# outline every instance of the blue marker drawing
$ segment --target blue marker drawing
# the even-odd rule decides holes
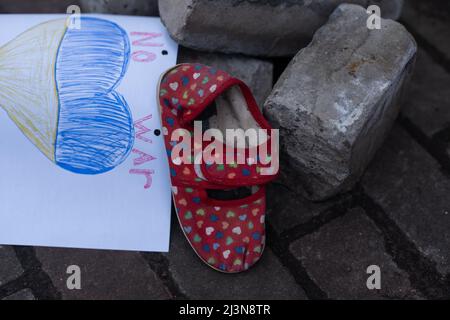
[[[49,159],[62,168],[77,174],[100,174],[112,170],[124,161],[130,153],[134,142],[134,132],[132,114],[124,98],[115,90],[126,73],[130,54],[130,46],[128,37],[125,31],[115,23],[102,19],[90,17],[81,17],[82,29],[67,29],[66,19],[50,21],[36,26],[23,33],[0,49],[0,105],[30,141]]]

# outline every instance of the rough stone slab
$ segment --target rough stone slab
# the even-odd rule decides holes
[[[398,102],[404,84],[410,75],[417,47],[415,41],[402,25],[392,20],[382,20],[382,30],[369,30],[366,25],[367,15],[365,9],[355,5],[343,4],[336,9],[330,18],[329,22],[316,33],[312,42],[309,46],[298,53],[277,82],[265,105],[265,113],[274,126],[280,128],[281,149],[292,173],[287,182],[292,188],[303,189],[308,197],[314,200],[323,200],[341,192],[349,190],[359,178],[391,127],[399,111],[400,104]]]
[[[41,262],[43,269],[50,277],[54,285],[62,295],[64,299],[104,299],[109,300],[136,299],[140,300],[153,299],[166,299],[171,297],[159,279],[138,252],[107,251],[99,250],[87,250],[52,248],[36,248],[36,255]],[[78,265],[81,270],[81,290],[68,290],[66,282],[69,275],[65,273],[69,265]]]
[[[439,164],[400,127],[395,127],[392,133],[388,138],[386,143],[377,155],[362,180],[363,187],[370,197],[381,206],[386,213],[402,230],[424,255],[436,263],[438,271],[443,275],[448,274],[450,270],[450,179],[441,172]]]
[[[159,16],[158,7],[158,0],[79,0],[81,4],[82,10],[83,12],[92,13],[104,13],[113,14],[132,15]]]
[[[190,299],[211,299],[215,300],[238,299],[253,299],[258,300],[263,299],[306,299],[304,291],[296,284],[294,279],[273,254],[270,249],[266,249],[262,258],[253,268],[245,272],[233,275],[221,273],[210,268],[199,259],[188,243],[178,226],[176,226],[172,232],[171,248],[168,255],[169,263],[169,269],[175,281],[178,285],[181,291]]]
[[[370,1],[364,0],[302,0],[298,1],[286,0],[265,1],[231,0],[159,0],[159,6],[161,18],[175,41],[187,47],[204,51],[213,51],[229,53],[240,53],[259,56],[292,56],[308,43],[315,31],[327,22],[328,17],[340,3],[349,2],[356,3],[368,7]],[[398,18],[401,12],[403,1],[395,0],[383,0],[375,2],[381,6],[383,16],[389,18]]]
[[[332,299],[407,299],[420,297],[411,286],[407,274],[398,268],[386,252],[382,235],[373,223],[365,214],[363,210],[359,208],[352,210],[342,217],[327,224],[314,233],[298,240],[291,245],[291,251],[297,259],[301,260],[308,273],[319,286]],[[370,264],[380,266],[381,276],[381,290],[369,290],[366,285],[368,277],[367,268]]]
[[[40,1],[32,0],[2,0],[0,3],[0,13],[59,13],[63,14],[66,13],[67,7],[73,4],[77,5],[80,1],[66,0],[38,0]]]
[[[334,205],[334,201],[329,201],[318,203],[309,201],[291,190],[285,186],[277,183],[271,183],[266,187],[267,201],[267,219],[278,234],[293,228],[296,226],[306,223]]]
[[[415,70],[406,94],[401,113],[407,117],[427,135],[431,137],[439,131],[450,127],[450,92],[449,88],[450,80],[450,74],[440,65],[435,62],[424,50],[420,49],[418,52]]]
[[[271,92],[273,84],[273,65],[270,61],[246,57],[241,55],[229,55],[213,53],[208,53],[191,50],[186,48],[180,47],[178,55],[178,63],[191,63],[196,62],[215,67],[223,70],[244,81],[251,89],[259,106],[262,108],[264,102]]]
[[[65,14],[67,9],[71,5],[78,5],[81,7],[82,13],[104,13],[113,14],[134,15],[157,16],[159,15],[158,8],[158,0],[74,0],[19,0],[2,0],[0,3],[0,13],[56,13]]]
[[[0,286],[19,277],[23,272],[21,265],[16,256],[14,251],[11,247],[5,246],[0,246]]]
[[[24,289],[9,296],[1,300],[34,300],[36,299],[30,289]]]
[[[450,2],[446,0],[434,0],[430,1],[416,0],[405,1],[404,9],[401,16],[402,21],[403,21],[429,43],[436,48],[446,57],[447,61],[450,61]]]

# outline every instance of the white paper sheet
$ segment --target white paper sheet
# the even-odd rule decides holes
[[[58,47],[54,45],[60,36],[58,23],[36,27],[40,24],[67,17],[63,15],[0,15],[0,244],[150,251],[168,251],[170,228],[170,182],[162,135],[156,136],[153,130],[161,129],[156,101],[156,88],[160,74],[176,63],[177,45],[172,41],[158,18],[103,15],[83,15],[112,22],[124,30],[129,41],[128,52],[119,32],[115,38],[96,33],[96,22],[84,25],[94,29],[91,36],[104,38],[111,52],[111,61],[99,61],[99,65],[105,64],[105,78],[118,76],[108,64],[121,57],[113,56],[122,49],[129,66],[122,75],[118,86],[111,88],[110,92],[91,93],[102,86],[103,75],[96,80],[100,87],[95,86],[87,72],[93,72],[91,66],[71,68],[70,49],[79,56],[84,56],[82,46],[66,34]],[[102,135],[92,137],[103,157],[97,162],[91,158],[82,160],[89,164],[75,162],[82,152],[90,152],[88,147],[78,148],[76,143],[87,143],[73,140],[73,121],[85,121],[83,112],[87,112],[90,123],[98,121],[102,127],[103,115],[95,105],[88,110],[82,109],[83,95],[87,96],[90,104],[102,95],[116,101],[125,100],[130,112],[119,115],[124,128],[130,118],[134,134],[120,146],[116,146],[108,133],[111,128],[106,128]],[[84,139],[91,132],[83,127],[80,137]],[[78,79],[79,89],[73,90],[71,80]],[[76,104],[79,108],[76,120],[71,116]],[[115,126],[114,118],[104,125]],[[104,56],[88,58],[104,60]],[[97,103],[104,107],[105,101]],[[81,20],[81,29],[85,21]]]

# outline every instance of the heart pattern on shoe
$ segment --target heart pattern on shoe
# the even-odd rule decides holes
[[[209,100],[219,94],[228,87],[236,84],[238,80],[233,78],[223,71],[199,64],[182,64],[166,74],[160,84],[159,95],[162,117],[162,126],[166,136],[171,136],[174,130],[181,128],[192,131],[192,124],[187,124],[203,111]],[[273,177],[260,174],[263,167],[267,169],[268,165],[262,165],[272,156],[268,153],[267,156],[254,158],[249,157],[245,164],[213,165],[209,166],[202,164],[199,169],[207,180],[216,183],[228,180],[231,185],[243,184],[252,185],[264,184]],[[194,182],[190,185],[202,186],[204,179],[199,178],[192,164],[173,165],[171,160],[171,176],[175,179]],[[166,144],[166,148],[171,151],[175,146]],[[191,147],[195,143],[192,136]],[[224,156],[216,154],[219,158]],[[255,109],[259,112],[257,105]],[[182,124],[181,119],[186,123]],[[270,154],[270,148],[267,149]],[[176,118],[180,115],[180,119]]]
[[[227,181],[229,189],[238,186],[237,182],[253,186],[263,185],[271,179],[255,180],[256,175],[261,176],[257,171],[264,167],[258,164],[259,159],[250,159],[244,164],[202,164],[200,168],[190,164],[179,163],[178,157],[174,157],[176,164],[172,160],[172,150],[179,142],[169,140],[175,130],[184,129],[186,133],[193,133],[192,121],[209,105],[211,101],[230,86],[239,85],[245,94],[245,84],[220,70],[199,64],[182,64],[167,72],[162,79],[158,95],[165,143],[169,160],[175,207],[182,230],[194,250],[203,261],[215,269],[230,273],[247,270],[259,260],[265,246],[265,187],[256,187],[253,195],[245,199],[226,201],[217,201],[207,198],[205,189],[222,185],[223,181]],[[237,154],[242,154],[242,150],[236,150]],[[192,138],[192,146],[196,145]],[[248,92],[244,97],[248,98]]]
[[[228,272],[236,272],[245,270],[251,266],[260,259],[264,247],[265,237],[265,226],[261,215],[253,216],[251,211],[265,212],[265,202],[264,193],[261,194],[261,198],[251,201],[248,205],[228,207],[224,206],[211,206],[201,200],[198,204],[190,200],[194,198],[202,199],[198,193],[198,189],[187,187],[177,187],[177,193],[175,199],[187,200],[188,206],[177,205],[177,213],[184,232],[189,241],[200,257],[215,269]]]

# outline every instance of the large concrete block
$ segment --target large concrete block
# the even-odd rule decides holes
[[[108,13],[112,14],[135,15],[158,16],[158,5],[157,0],[79,0],[81,4],[83,12],[92,13]]]
[[[417,47],[415,41],[403,26],[392,20],[382,20],[382,30],[369,30],[366,25],[366,10],[360,6],[344,4],[337,8],[330,18],[329,22],[316,33],[311,44],[297,54],[280,78],[265,104],[265,113],[274,126],[280,128],[281,143],[283,163],[287,163],[284,168],[288,184],[295,188],[306,191],[306,195],[313,200],[321,200],[350,189],[359,178],[387,134],[399,112],[399,99],[404,84],[411,72]]]
[[[66,13],[67,9],[70,5],[79,5],[79,0],[38,0],[40,1],[32,0],[0,0],[0,13],[18,13],[16,14],[25,13],[58,13],[62,14]]]
[[[161,18],[172,36],[179,43],[190,48],[207,51],[215,51],[229,53],[240,53],[261,56],[292,56],[308,43],[315,31],[325,23],[329,16],[338,5],[345,2],[360,4],[366,7],[373,3],[381,6],[381,13],[383,17],[396,19],[400,16],[403,0],[381,0],[377,1],[357,0],[274,0],[266,1],[232,0],[159,0],[159,6]]]

